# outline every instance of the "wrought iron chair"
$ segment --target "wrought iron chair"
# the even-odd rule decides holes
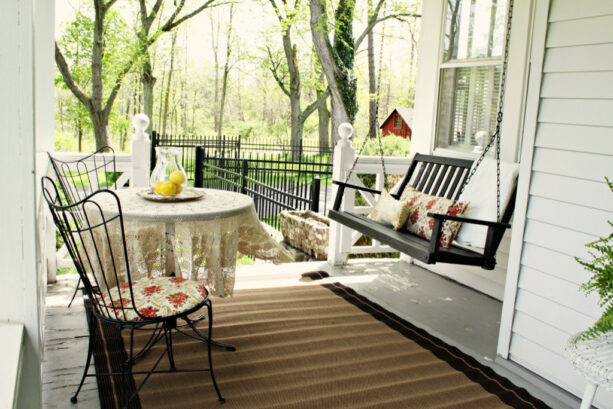
[[[193,372],[208,371],[220,403],[224,402],[215,379],[211,357],[212,307],[207,288],[198,282],[177,277],[144,278],[133,281],[128,258],[121,205],[114,191],[102,189],[72,204],[63,205],[56,186],[52,179],[43,176],[41,183],[44,197],[47,202],[55,223],[65,241],[75,266],[83,283],[87,302],[90,308],[88,317],[90,336],[86,364],[81,381],[71,400],[74,404],[87,376],[117,376],[146,375],[141,383],[130,392],[121,392],[122,407],[127,408],[151,375],[155,373]],[[127,359],[122,363],[120,372],[88,374],[91,361],[98,323],[110,324],[122,332],[129,331],[129,346],[126,351]],[[201,369],[176,369],[173,352],[173,332],[178,332],[186,336],[203,342],[207,345],[208,367]],[[132,371],[136,360],[148,352],[160,341],[165,342],[165,347],[151,369],[145,372]],[[189,315],[197,311],[206,306],[208,314],[208,334],[204,335],[194,324]],[[143,348],[135,353],[133,342],[134,333],[139,330],[151,331],[150,337]],[[113,208],[103,210],[95,201],[105,195],[110,195]],[[163,370],[157,369],[165,355],[171,369]],[[177,320],[182,320],[186,325],[177,325]]]
[[[53,157],[49,152],[48,155],[63,194],[66,198],[68,204],[75,203],[96,191],[103,188],[109,188],[116,189],[116,165],[115,154],[113,148],[109,146],[105,146],[90,154],[74,160],[63,160]]]
[[[53,157],[49,152],[48,155],[66,204],[70,204],[75,203],[92,193],[102,188],[117,189],[116,178],[117,177],[115,156],[113,148],[109,146],[105,146],[90,154],[73,160],[63,160]],[[70,307],[80,287],[80,279],[68,305]]]

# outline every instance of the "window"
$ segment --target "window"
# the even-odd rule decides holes
[[[400,116],[398,114],[395,119],[395,127],[401,127],[402,123],[402,120]]]
[[[445,40],[440,69],[440,76],[436,135],[438,147],[460,150],[470,150],[476,145],[475,134],[480,131],[486,131],[489,135],[495,130],[500,82],[507,7],[507,0],[447,0],[445,28]]]

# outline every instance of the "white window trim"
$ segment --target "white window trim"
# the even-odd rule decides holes
[[[439,48],[439,55],[437,79],[437,96],[435,100],[434,134],[433,138],[432,147],[435,154],[439,154],[454,152],[460,153],[462,157],[473,159],[477,158],[479,154],[473,153],[458,146],[454,148],[448,145],[438,146],[437,132],[441,73],[442,69],[455,68],[484,67],[489,66],[499,66],[502,72],[506,43],[504,40],[506,37],[506,26],[503,38],[502,51],[501,56],[491,57],[481,57],[466,59],[454,59],[449,62],[443,62],[444,55],[447,15],[446,1],[442,8],[442,19]],[[469,93],[469,99],[467,116],[468,120],[467,125],[464,127],[469,130],[472,126],[472,111],[474,107],[470,100],[474,94],[471,89]],[[509,14],[510,1],[507,1],[505,16]],[[475,83],[471,78],[471,84]],[[507,21],[505,17],[505,26]],[[465,146],[473,146],[467,144]]]
[[[436,130],[441,69],[446,66],[441,63],[444,44],[446,0],[424,2],[422,11],[423,17],[415,100],[412,147],[414,152],[441,154],[475,159],[479,155],[464,151],[436,147]],[[511,33],[504,105],[504,118],[502,126],[501,154],[504,161],[518,162],[528,76],[529,60],[529,48],[531,33],[534,0],[515,1]],[[475,62],[480,64],[490,59],[484,58],[470,62],[458,61],[451,64],[458,66]],[[493,61],[486,64],[497,64]]]

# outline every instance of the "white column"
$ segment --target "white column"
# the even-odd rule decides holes
[[[147,115],[141,113],[134,116],[132,121],[135,131],[131,143],[131,147],[132,163],[131,167],[132,171],[130,182],[131,187],[149,187],[150,167],[150,156],[151,142],[146,131],[150,121]]]
[[[40,314],[44,300],[40,297],[44,292],[43,281],[42,252],[37,242],[40,236],[37,215],[36,195],[40,190],[36,161],[36,140],[45,123],[37,123],[36,107],[44,108],[49,99],[45,93],[47,88],[35,88],[34,83],[35,79],[53,78],[54,66],[46,57],[35,53],[42,45],[34,35],[35,25],[37,34],[53,37],[53,2],[36,1],[36,6],[44,11],[35,15],[34,0],[2,0],[0,8],[0,90],[0,135],[3,145],[0,151],[0,173],[6,181],[10,180],[10,195],[5,194],[0,205],[0,224],[2,231],[0,238],[0,252],[2,283],[0,287],[0,326],[22,324],[25,328],[23,340],[17,347],[5,345],[16,338],[1,337],[0,348],[7,351],[22,350],[18,385],[9,385],[17,395],[17,404],[9,407],[20,409],[42,407],[42,318]],[[2,376],[15,377],[16,373],[6,373],[9,369],[2,359]],[[0,385],[1,407],[6,401],[5,385]],[[46,109],[53,110],[53,106],[47,105]]]
[[[347,174],[355,159],[355,150],[350,139],[353,133],[353,127],[348,123],[344,123],[339,126],[338,131],[340,138],[334,150],[333,169],[333,180],[342,181],[344,182]],[[341,264],[345,263],[352,244],[351,237],[352,230],[334,221],[331,221],[330,228],[328,259],[332,264]],[[340,210],[352,210],[354,206],[355,194],[354,189],[345,189],[343,200]],[[338,186],[334,185],[332,197],[336,197]]]

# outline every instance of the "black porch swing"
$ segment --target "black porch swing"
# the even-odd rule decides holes
[[[496,263],[496,253],[513,214],[516,194],[516,184],[501,215],[500,190],[500,132],[502,117],[502,109],[508,57],[511,17],[513,4],[512,0],[509,5],[506,34],[496,127],[481,155],[474,164],[472,160],[420,154],[415,155],[398,189],[390,195],[398,200],[407,186],[412,186],[420,192],[439,197],[457,200],[492,146],[496,144],[495,155],[497,176],[497,220],[493,221],[454,216],[447,214],[426,213],[433,219],[432,234],[430,239],[423,238],[406,231],[396,231],[390,225],[347,211],[341,210],[341,205],[345,190],[347,188],[380,195],[381,191],[348,183],[361,153],[361,148],[344,181],[333,181],[338,187],[333,207],[328,214],[329,218],[393,248],[415,259],[427,264],[446,263],[479,266],[487,270],[494,270]],[[463,246],[452,245],[446,248],[439,245],[444,221],[457,221],[469,224],[485,226],[487,230],[483,252]],[[379,134],[379,146],[383,173],[386,173],[383,151]]]

